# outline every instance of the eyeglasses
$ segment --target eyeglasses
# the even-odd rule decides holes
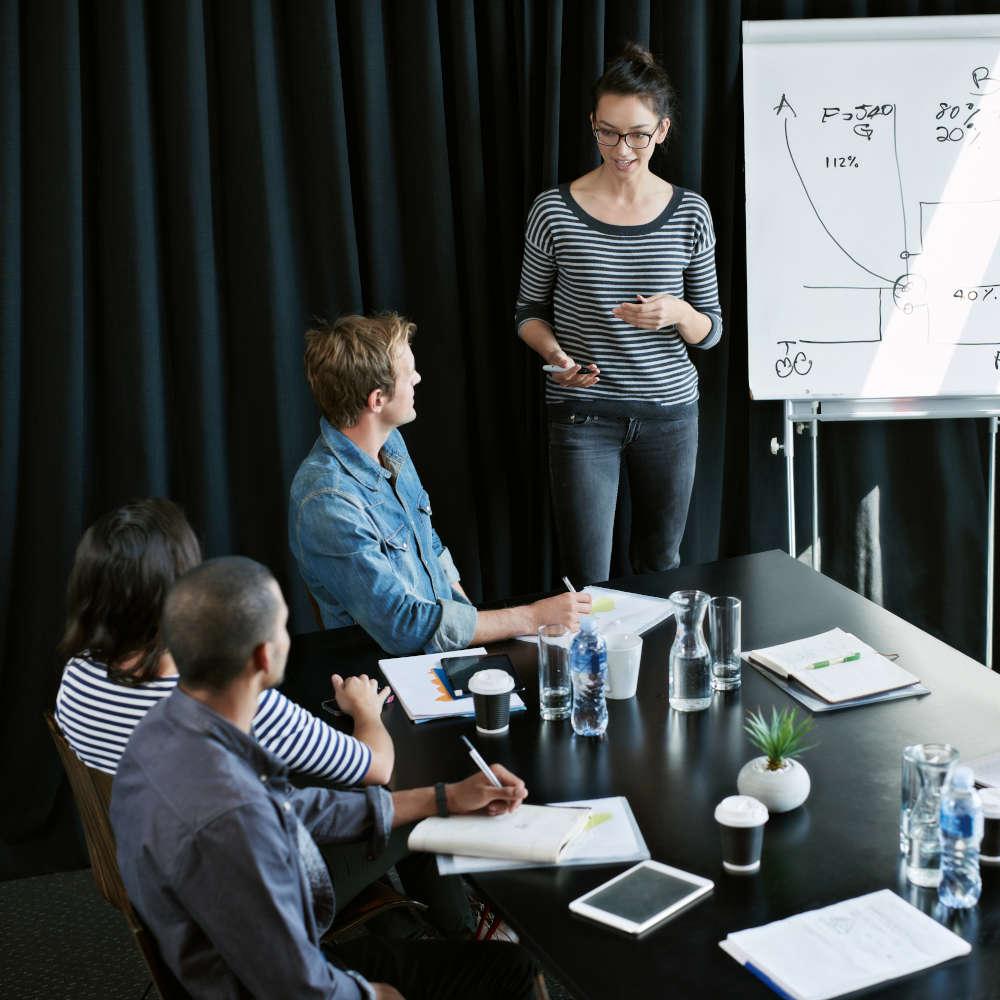
[[[634,132],[622,133],[615,130],[606,128],[593,128],[593,133],[598,143],[610,147],[617,146],[623,138],[628,147],[634,149],[647,148],[655,133]]]

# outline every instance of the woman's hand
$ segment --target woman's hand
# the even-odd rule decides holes
[[[590,363],[587,373],[581,373],[581,366],[574,361],[559,348],[548,356],[546,362],[547,364],[556,365],[567,370],[557,373],[550,373],[550,377],[559,385],[571,388],[586,388],[596,384],[599,380],[600,371],[596,364]]]
[[[630,325],[641,329],[658,330],[667,326],[680,324],[690,319],[693,309],[687,302],[666,293],[662,293],[650,296],[636,295],[637,303],[627,302],[621,303],[612,310],[612,315]]]

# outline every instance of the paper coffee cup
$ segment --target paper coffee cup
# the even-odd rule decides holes
[[[513,677],[504,670],[496,669],[480,670],[471,676],[467,686],[473,695],[477,732],[487,735],[500,734],[509,730],[510,697],[515,685]]]
[[[723,865],[726,871],[735,874],[753,874],[759,871],[763,839],[764,825],[769,817],[768,811],[762,802],[750,796],[737,795],[724,798],[715,809],[715,818],[720,828]]]
[[[623,633],[606,636],[608,679],[607,698],[620,700],[635,697],[642,653],[642,638],[638,635]]]
[[[1000,788],[983,788],[978,791],[982,802],[984,823],[984,834],[980,846],[980,862],[989,865],[1000,865]]]

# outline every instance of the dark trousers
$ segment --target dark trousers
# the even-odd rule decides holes
[[[393,831],[386,848],[376,859],[368,860],[366,843],[319,845],[328,868],[335,891],[337,908],[341,910],[366,887],[395,865],[407,894],[428,906],[427,919],[447,938],[464,938],[473,930],[471,909],[460,876],[439,876],[433,854],[408,852],[406,843],[412,824]]]
[[[698,442],[698,404],[680,407],[668,418],[608,416],[574,412],[573,404],[549,408],[549,458],[553,507],[563,570],[577,587],[609,579],[616,503],[622,470],[627,474],[633,513],[628,555],[635,573],[663,571],[679,566],[679,548],[684,533],[693,484]]]
[[[356,970],[371,982],[385,982],[395,987],[406,1000],[448,1000],[453,997],[457,1000],[516,1000],[534,996],[534,978],[537,970],[528,953],[518,945],[499,942],[469,942],[457,943],[436,941],[388,942],[376,937],[366,936],[341,944],[323,947],[329,958],[340,967]]]

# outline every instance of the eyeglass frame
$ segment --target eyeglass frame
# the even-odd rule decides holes
[[[623,133],[611,128],[592,125],[592,133],[597,143],[606,148],[615,148],[624,140],[626,146],[631,149],[643,149],[647,148],[652,144],[652,140],[656,133],[663,125],[663,120],[656,127],[652,133],[646,133],[635,130]],[[602,131],[611,132],[615,133],[618,137],[614,143],[603,143],[599,138],[597,133]],[[634,146],[628,141],[630,135],[637,135],[644,136],[647,141],[644,146]]]

